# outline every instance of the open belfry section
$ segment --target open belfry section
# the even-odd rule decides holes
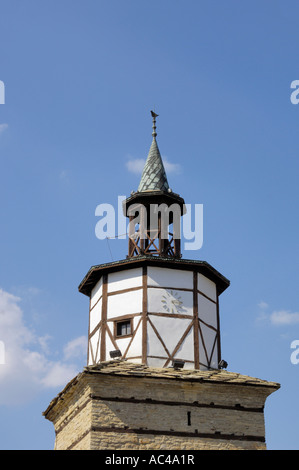
[[[170,189],[156,138],[156,114],[151,111],[153,120],[152,142],[138,189],[124,203],[124,213],[129,219],[128,255],[125,259],[91,267],[79,286],[79,291],[89,298],[89,316],[87,366],[52,400],[43,415],[55,425],[55,449],[106,450],[177,450],[266,449],[264,410],[266,398],[281,386],[276,383],[250,377],[226,370],[228,365],[222,357],[221,348],[219,298],[231,283],[206,261],[183,259],[181,253],[180,218],[186,213],[184,200]]]

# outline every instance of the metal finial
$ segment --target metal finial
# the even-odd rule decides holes
[[[157,136],[156,129],[156,117],[160,116],[153,111],[151,111],[151,114],[153,118],[153,131],[152,136],[155,138]]]

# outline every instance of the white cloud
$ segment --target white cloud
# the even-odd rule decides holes
[[[71,175],[69,171],[64,169],[60,171],[58,175],[58,178],[60,182],[60,184],[67,186],[70,185],[71,179]]]
[[[61,170],[59,174],[59,179],[62,180],[68,180],[68,172],[65,170]]]
[[[8,126],[9,125],[5,123],[1,123],[3,124],[0,124],[0,136],[6,129],[7,131]]]
[[[292,312],[285,310],[282,310],[278,311],[273,311],[270,316],[270,318],[271,324],[276,325],[289,325],[298,324],[299,322],[299,312]]]
[[[142,173],[146,160],[144,159],[131,159],[126,162],[126,166],[129,172],[133,173],[138,175]]]
[[[49,344],[51,340],[52,339],[50,335],[46,334],[46,335],[38,337],[38,342],[42,350],[45,354],[50,354],[50,346]]]
[[[67,360],[71,358],[79,357],[86,353],[87,349],[87,340],[85,336],[81,336],[81,337],[76,338],[67,343],[67,344],[64,348],[64,358]]]
[[[52,362],[51,366],[47,372],[48,373],[41,378],[41,384],[47,388],[60,387],[66,385],[69,380],[75,376],[78,372],[74,366],[70,364],[67,364],[59,362]]]
[[[262,301],[258,304],[258,307],[263,310],[267,309],[269,306],[266,302]]]
[[[83,337],[75,339],[67,344],[60,360],[53,360],[49,357],[50,349],[49,343],[51,338],[46,334],[40,337],[30,328],[26,324],[23,312],[19,305],[20,298],[0,289],[0,341],[4,348],[4,363],[0,363],[0,405],[16,404],[33,399],[36,394],[46,388],[62,387],[80,371],[74,362],[83,352]]]
[[[181,171],[181,166],[178,164],[169,162],[166,158],[163,158],[163,161],[166,173],[179,174]]]
[[[259,313],[257,319],[259,321],[265,321],[275,326],[290,325],[299,324],[299,312],[292,312],[283,309],[269,312],[269,306],[266,302],[262,301],[258,305],[259,309]]]
[[[126,163],[127,170],[132,173],[137,175],[141,175],[144,167],[145,165],[146,160],[144,159],[136,158],[138,159],[130,158]],[[180,165],[175,163],[171,163],[166,157],[162,157],[163,163],[167,174],[178,174],[182,171]]]

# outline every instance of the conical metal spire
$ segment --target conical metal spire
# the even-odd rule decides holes
[[[165,170],[156,139],[157,134],[156,131],[156,118],[158,115],[152,111],[151,112],[153,119],[153,134],[152,132],[153,139],[143,171],[140,183],[138,188],[138,192],[151,191],[168,191],[169,187]]]

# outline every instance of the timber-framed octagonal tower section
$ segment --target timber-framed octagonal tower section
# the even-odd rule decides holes
[[[217,369],[221,358],[220,324],[219,311],[219,296],[229,285],[229,281],[209,264],[202,261],[156,257],[146,255],[104,264],[92,267],[79,285],[79,291],[90,298],[89,317],[88,346],[87,366],[91,366],[111,359],[113,351],[118,351],[122,358],[133,362],[155,367],[171,367],[175,361],[181,361],[186,369]]]

